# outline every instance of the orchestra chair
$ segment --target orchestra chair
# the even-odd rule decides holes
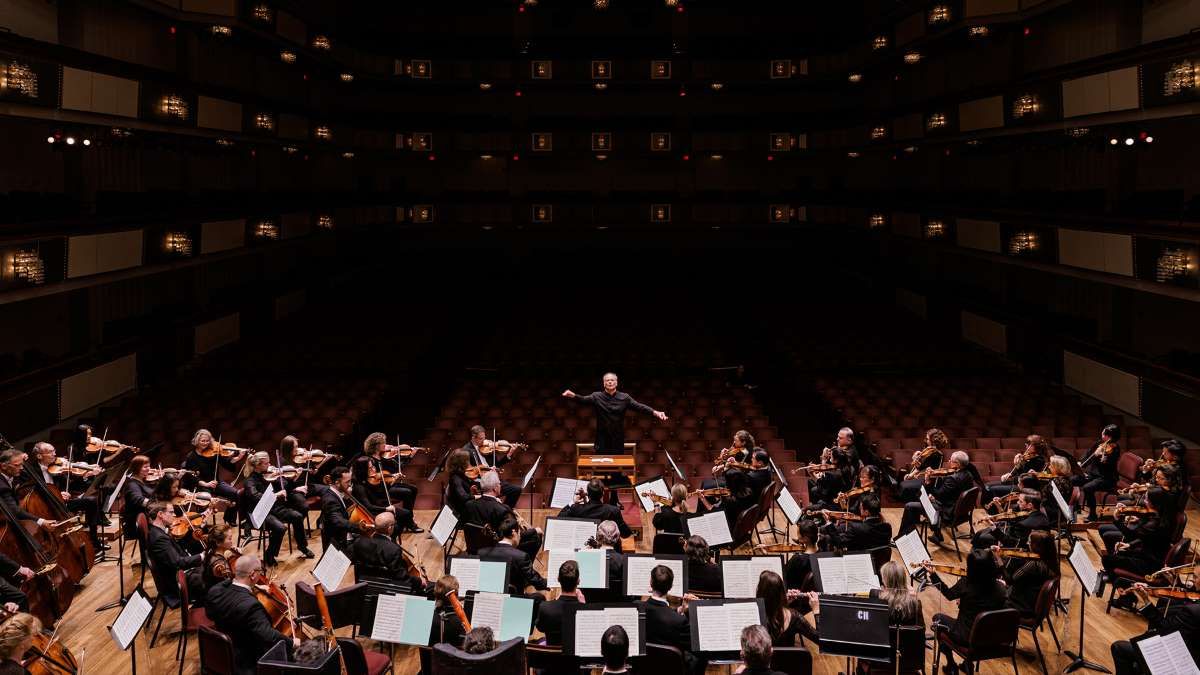
[[[756,533],[757,524],[760,520],[761,512],[759,506],[755,504],[747,508],[739,515],[731,532],[732,540],[731,542],[714,547],[717,551],[719,556],[720,551],[727,549],[731,554],[743,545],[747,544]]]
[[[663,532],[656,532],[652,544],[652,552],[655,554],[683,554],[683,540],[685,535],[681,533]]]
[[[365,675],[382,675],[393,671],[392,656],[372,650],[365,650],[356,639],[350,638],[338,637],[337,642],[341,650],[345,665],[346,673],[361,673]]]
[[[156,597],[151,599],[153,604],[149,620],[146,624],[146,630],[153,621],[153,613],[158,610],[161,602],[161,611],[150,641],[150,648],[154,646],[165,615],[167,611],[183,606],[179,597],[171,598],[163,595],[158,589],[156,584]],[[137,517],[137,525],[139,536],[143,541],[148,541],[149,527],[148,519],[144,513],[140,513]],[[147,555],[143,569],[150,567],[152,579],[158,580],[157,570]]]
[[[889,545],[884,545],[872,549],[868,549],[876,576],[878,576],[883,565],[890,561],[892,556],[893,546]]]
[[[1033,614],[1022,614],[1019,618],[1018,628],[1030,631],[1042,669],[1043,675],[1048,675],[1048,672],[1038,633],[1043,624],[1048,624],[1057,648],[1061,653],[1061,647],[1054,628],[1053,621],[1047,621],[1051,610],[1059,592],[1059,579],[1049,579],[1043,583],[1036,600]]]
[[[528,667],[535,672],[543,672],[547,675],[560,675],[564,673],[578,673],[580,669],[576,656],[563,654],[561,646],[553,646],[541,644],[529,643],[526,648]]]
[[[688,669],[684,654],[681,650],[673,646],[647,642],[645,646],[646,652],[642,662],[642,672],[651,673],[685,673]]]
[[[464,541],[467,554],[474,555],[482,548],[493,546],[497,543],[497,539],[488,527],[468,522],[460,522],[459,526],[464,536]]]
[[[340,675],[344,672],[366,675],[367,671],[350,669],[350,659],[346,657],[347,669],[343,672],[341,665],[345,649],[340,645],[324,653],[319,660],[313,663],[303,664],[293,661],[289,652],[290,640],[279,640],[257,660],[255,675]]]
[[[1117,567],[1112,571],[1106,608],[1106,614],[1110,613],[1113,603],[1117,587],[1128,587],[1137,582],[1146,582],[1145,576],[1124,568]],[[1191,548],[1191,538],[1181,538],[1171,546],[1163,563],[1162,567],[1172,567],[1184,564],[1188,559]]]
[[[939,673],[941,655],[948,650],[974,665],[974,672],[979,672],[979,666],[982,661],[1008,657],[1012,663],[1014,675],[1020,674],[1015,657],[1019,618],[1019,612],[1013,608],[984,612],[978,615],[972,627],[967,643],[959,643],[942,626],[935,626],[935,637],[937,648],[934,657],[934,675]]]
[[[940,524],[939,528],[944,527],[949,529],[949,538],[953,542],[959,562],[963,560],[958,540],[962,538],[971,538],[975,534],[973,514],[978,502],[981,490],[979,486],[973,486],[961,494],[956,501],[948,521]],[[965,523],[969,525],[969,534],[961,536],[957,533],[957,528]]]
[[[787,675],[812,675],[812,656],[806,647],[775,647],[772,653],[771,668]]]
[[[779,543],[779,534],[787,533],[776,528],[774,518],[774,504],[782,489],[782,484],[774,480],[762,493],[758,504],[760,511],[765,517],[767,524],[766,529],[756,530],[754,534],[759,543],[764,543],[761,535],[770,535],[774,543]]]
[[[926,673],[925,663],[926,637],[924,626],[892,626],[890,640],[899,653],[894,656],[900,662],[885,663],[863,660],[859,660],[859,668],[856,675],[913,675]]]
[[[226,634],[211,627],[202,625],[198,627],[198,637],[200,669],[200,675],[236,675],[235,656],[231,639]]]
[[[183,664],[186,657],[189,633],[196,630],[201,626],[215,627],[213,622],[209,619],[203,606],[191,607],[187,582],[187,573],[183,570],[176,570],[177,582],[180,588],[180,614],[181,628],[178,637],[176,659],[180,662],[178,674],[182,675]]]
[[[333,630],[348,626],[352,626],[352,637],[357,637],[358,620],[361,614],[364,593],[369,582],[359,582],[341,588],[336,591],[327,591],[325,595]],[[322,629],[322,620],[318,606],[315,589],[305,581],[296,581],[295,585],[297,617],[307,625],[318,630]]]
[[[485,654],[470,654],[456,647],[443,643],[434,644],[431,651],[431,675],[476,675],[502,673],[527,673],[526,645],[523,638],[517,637],[498,644],[497,648]]]

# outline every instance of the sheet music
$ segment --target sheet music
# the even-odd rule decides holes
[[[1056,483],[1052,480],[1050,483],[1052,493],[1060,512],[1063,516],[1065,522],[1074,522],[1074,512],[1064,499]]]
[[[919,563],[931,560],[927,550],[921,540],[917,530],[912,530],[907,534],[895,539],[895,543],[907,570],[911,573],[916,570],[911,566],[915,563]]]
[[[430,528],[430,533],[438,543],[440,545],[444,546],[457,525],[458,520],[449,507],[444,505],[436,518]]]
[[[550,508],[562,508],[570,505],[574,503],[575,496],[580,489],[586,490],[589,481],[578,480],[570,478],[556,477]]]
[[[522,490],[526,489],[539,467],[542,457],[540,454],[530,469],[526,474],[521,485]]]
[[[774,462],[773,458],[767,457],[770,465],[778,477],[779,481],[786,487],[787,482],[782,471],[778,467]]]
[[[581,610],[575,614],[575,652],[577,656],[588,657],[601,657],[600,647],[603,634],[609,626],[608,619],[604,610]]]
[[[646,512],[653,512],[657,505],[649,498],[642,495],[642,492],[648,491],[668,499],[671,499],[670,490],[662,478],[660,478],[643,483],[637,485],[635,491],[643,509]]]
[[[776,556],[757,556],[747,560],[721,560],[723,580],[723,597],[728,598],[753,598],[757,596],[757,588],[760,575],[764,571],[771,571],[782,576],[783,572],[781,559]]]
[[[564,520],[551,517],[546,520],[543,550],[576,550],[584,548],[588,539],[595,535],[596,523],[585,520]]]
[[[721,605],[705,605],[696,607],[699,650],[705,652],[739,651],[741,647],[740,643],[741,631],[746,626],[759,624],[760,620],[757,602],[728,602]]]
[[[1135,642],[1143,657],[1152,675],[1197,675],[1200,671],[1195,663],[1187,646],[1180,633],[1176,631],[1167,635],[1157,635]]]
[[[269,514],[276,500],[276,495],[272,484],[268,484],[267,488],[255,506],[251,514],[251,523],[255,529],[261,528],[264,521]]]
[[[312,572],[317,581],[323,586],[326,592],[332,592],[337,591],[351,564],[350,559],[334,546],[328,546]]]
[[[123,486],[130,474],[126,473],[121,477],[111,493],[104,507],[104,513],[111,513],[115,501],[122,492]]]
[[[479,590],[480,560],[473,558],[452,558],[450,564],[450,569],[449,573],[458,580],[460,589],[464,593],[474,590]]]
[[[732,542],[732,537],[730,533],[725,513],[721,511],[713,511],[700,516],[687,518],[685,522],[689,534],[701,536],[709,546],[716,546]]]
[[[371,637],[375,640],[393,643],[399,642],[405,622],[406,606],[402,595],[380,594],[377,599],[377,603]]]
[[[502,623],[504,602],[508,595],[497,593],[479,592],[474,597],[470,622],[472,627],[485,626],[490,627],[498,636]]]
[[[110,628],[110,635],[122,651],[128,649],[148,617],[153,607],[144,594],[136,590],[131,595],[114,623]]]
[[[608,627],[619,625],[623,627],[627,633],[630,656],[640,655],[640,630],[638,609],[634,607],[607,607],[603,611],[604,620]]]
[[[777,503],[788,519],[793,524],[798,524],[802,516],[802,509],[793,496],[787,489],[782,490],[777,498]]]
[[[686,476],[673,459],[669,452],[664,450],[664,453],[668,460],[672,468],[681,481],[685,481],[687,480]]]
[[[920,501],[923,507],[925,514],[931,525],[937,526],[939,522],[939,515],[930,498],[923,484],[920,489]]]
[[[652,570],[658,565],[662,565],[671,569],[673,573],[673,583],[668,595],[682,596],[684,592],[683,581],[684,560],[674,559],[662,559],[646,556],[627,556],[625,560],[627,583],[624,595],[637,597],[650,594],[650,579]]]
[[[579,567],[579,588],[606,588],[608,574],[607,555],[608,549],[592,549],[576,551],[555,549],[548,552],[547,565],[547,583],[549,587],[559,587],[557,576],[561,565],[568,560],[573,560],[577,562]]]
[[[430,638],[434,609],[434,602],[421,597],[397,594],[380,594],[378,597],[371,638],[383,642],[427,646]]]
[[[1069,562],[1089,595],[1096,595],[1099,580],[1097,571],[1081,542],[1076,541],[1069,555]]]
[[[873,589],[879,588],[879,583],[874,571],[870,556],[866,553],[836,557],[823,557],[818,560],[822,591],[826,594],[844,594],[867,593]]]

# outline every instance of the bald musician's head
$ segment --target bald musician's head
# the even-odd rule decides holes
[[[253,573],[261,569],[261,561],[256,555],[250,554],[244,554],[237,559],[234,565],[234,575],[236,580],[243,581],[247,581]]]
[[[376,531],[385,535],[390,534],[395,525],[395,517],[393,513],[385,511],[374,516],[374,522]]]

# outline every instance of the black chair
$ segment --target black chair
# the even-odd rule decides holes
[[[655,554],[683,554],[683,540],[685,536],[681,533],[663,532],[656,532],[652,544],[652,552]]]
[[[727,549],[731,554],[739,548],[749,542],[751,537],[755,535],[757,524],[761,518],[761,512],[757,504],[747,508],[739,514],[731,531],[732,542],[713,547],[719,551]]]
[[[234,651],[231,639],[226,634],[208,626],[200,626],[198,630],[199,657],[200,663],[200,675],[236,675],[236,664]]]
[[[942,524],[949,527],[951,539],[954,543],[956,554],[961,562],[962,556],[958,541],[960,537],[956,532],[958,527],[964,523],[968,524],[970,532],[964,537],[969,539],[975,535],[973,514],[978,502],[981,491],[980,487],[975,486],[961,493],[954,506],[949,522]]]
[[[778,647],[773,649],[771,664],[771,668],[789,675],[812,675],[812,656],[805,647]]]
[[[860,660],[858,674],[863,675],[877,674],[882,675],[913,675],[917,673],[925,674],[926,633],[924,626],[892,626],[890,640],[893,646],[897,648],[899,663],[882,663],[870,661]]]
[[[371,650],[365,650],[356,639],[339,637],[337,642],[341,650],[347,673],[360,673],[364,675],[381,675],[392,672],[393,668],[392,658],[389,654],[385,654]]]
[[[180,662],[178,675],[182,675],[183,664],[186,657],[189,633],[195,630],[200,626],[214,627],[203,606],[193,608],[190,603],[186,572],[182,570],[177,570],[177,582],[180,588],[180,595],[181,601],[179,607],[180,611],[181,625],[180,633],[177,645],[176,659]]]
[[[1059,579],[1050,579],[1043,583],[1036,600],[1033,614],[1020,615],[1019,628],[1030,631],[1042,669],[1044,675],[1048,675],[1046,663],[1040,644],[1038,633],[1043,624],[1048,624],[1057,648],[1062,651],[1054,628],[1053,621],[1047,621],[1050,612],[1059,593]]]
[[[489,526],[483,526],[473,523],[460,523],[460,527],[464,535],[465,546],[467,554],[475,556],[480,549],[492,546],[496,544],[497,538],[495,534]]]
[[[542,645],[530,643],[526,645],[526,651],[528,666],[531,670],[541,672],[545,675],[576,675],[580,670],[577,657],[563,654],[561,646]]]
[[[167,612],[181,606],[181,601],[179,597],[166,596],[159,592],[156,597],[150,599],[153,603],[150,619],[146,624],[145,630],[149,629],[150,622],[155,624],[150,643],[151,649],[155,644],[163,621]],[[145,513],[139,513],[136,523],[141,541],[147,543],[149,534],[149,522]],[[156,582],[156,590],[165,584],[159,584],[159,572],[147,554],[144,559],[143,570],[150,569],[152,579]],[[154,612],[160,610],[158,621],[153,621]]]
[[[352,636],[356,636],[364,591],[368,586],[367,582],[359,582],[332,592],[326,592],[325,596],[332,624],[335,630],[347,626],[353,626]],[[319,629],[323,626],[314,588],[304,581],[297,581],[295,586],[296,596],[296,614],[306,625]]]
[[[878,576],[883,565],[891,560],[893,548],[890,544],[867,550],[871,557],[872,563],[875,573]]]
[[[683,652],[678,648],[671,646],[647,642],[645,646],[646,652],[642,663],[644,672],[651,673],[687,673],[687,663]]]
[[[762,493],[758,505],[760,513],[764,515],[767,522],[767,528],[762,530],[756,529],[754,535],[760,544],[763,543],[762,539],[762,535],[770,535],[774,543],[779,543],[778,534],[783,533],[774,526],[774,504],[775,500],[779,495],[782,489],[782,484],[777,481],[773,481]]]
[[[939,628],[934,631],[937,644],[934,665],[934,675],[939,672],[941,656],[945,650],[949,650],[974,665],[974,670],[978,673],[980,661],[1009,657],[1013,667],[1014,674],[1019,675],[1019,671],[1015,657],[1015,652],[1019,622],[1019,612],[1013,608],[983,612],[977,616],[971,630],[966,644],[958,643],[947,630]]]
[[[495,650],[484,654],[470,654],[456,647],[440,643],[433,646],[431,653],[431,675],[494,675],[498,673],[527,673],[526,645],[523,638],[514,638],[499,644]]]

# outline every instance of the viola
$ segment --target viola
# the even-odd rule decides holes
[[[478,451],[483,454],[492,454],[498,451],[504,453],[514,450],[520,450],[528,448],[527,444],[521,443],[513,443],[506,440],[491,441],[486,439]]]
[[[660,495],[651,491],[644,491],[639,494],[644,497],[648,498],[652,503],[669,507],[673,505],[673,502],[671,498]]]
[[[965,567],[929,562],[913,563],[909,565],[914,569],[920,567],[933,572],[948,574],[954,576],[965,577],[967,573]]]
[[[1024,549],[1016,548],[1001,547],[995,552],[1000,556],[1009,558],[1032,559],[1037,559],[1041,557],[1038,554]]]
[[[381,459],[410,458],[419,453],[429,452],[427,447],[411,446],[407,444],[401,444],[397,445],[385,445],[380,452]]]
[[[226,443],[211,442],[207,448],[196,448],[196,452],[199,456],[207,458],[219,457],[232,457],[238,454],[254,452],[252,449],[238,447],[235,443],[230,442]]]
[[[1149,587],[1142,589],[1149,597],[1164,598],[1195,601],[1200,599],[1200,591],[1191,591],[1180,588],[1168,587]],[[1134,588],[1120,588],[1114,593],[1114,597],[1121,597],[1126,594],[1134,592]]]
[[[917,453],[910,464],[909,473],[915,472],[919,469],[921,464],[935,454],[941,452],[936,446],[928,446]]]
[[[207,514],[191,512],[184,515],[176,517],[169,529],[170,534],[177,539],[184,538],[190,531],[197,540],[203,544],[205,536],[201,530]]]
[[[81,462],[71,462],[65,457],[57,457],[50,465],[46,466],[46,471],[52,475],[60,475],[69,472],[71,476],[80,477],[84,477],[93,473],[98,473],[103,469],[98,465]]]
[[[1102,517],[1115,517],[1118,515],[1148,515],[1157,513],[1152,507],[1146,506],[1131,506],[1117,505],[1109,507],[1101,507],[1098,514]]]
[[[141,449],[135,446],[127,445],[111,439],[106,440],[96,437],[90,437],[84,451],[91,453],[103,453],[112,455],[127,450],[137,454]]]
[[[322,463],[329,459],[337,459],[341,456],[337,454],[327,453],[319,449],[311,449],[309,450],[299,450],[293,454],[292,460],[294,464],[299,464]]]

